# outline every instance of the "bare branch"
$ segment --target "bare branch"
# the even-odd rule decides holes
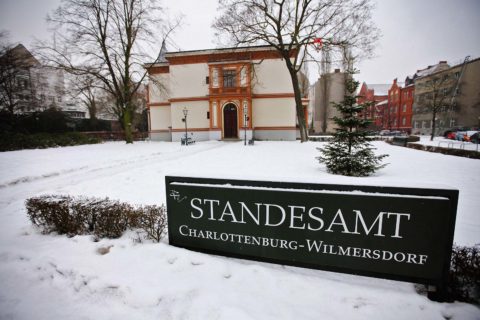
[[[134,101],[138,91],[147,74],[143,66],[146,60],[155,60],[143,50],[144,44],[152,44],[165,29],[165,40],[180,25],[178,20],[173,24],[169,22],[162,9],[157,5],[155,0],[64,0],[61,6],[51,14],[48,20],[55,31],[55,41],[39,43],[37,48],[44,60],[76,76],[94,78],[97,85],[114,97],[115,111],[126,133],[126,141],[131,143],[131,129],[132,115],[135,105]]]
[[[220,0],[221,15],[214,22],[213,26],[222,41],[222,35],[227,36],[230,44],[234,46],[269,45],[279,52],[284,60],[291,77],[295,96],[298,122],[300,127],[302,141],[306,140],[307,136],[298,78],[298,74],[306,60],[320,62],[320,56],[312,52],[311,43],[317,38],[321,38],[324,46],[333,54],[335,50],[340,56],[347,46],[356,60],[370,55],[379,36],[379,32],[371,20],[371,11],[373,7],[370,0],[325,0],[321,1],[307,0]],[[292,52],[297,53],[292,56]]]

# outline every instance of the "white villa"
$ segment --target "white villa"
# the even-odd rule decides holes
[[[178,141],[185,136],[185,112],[189,137],[197,141],[208,140],[242,139],[246,129],[247,139],[270,140],[296,140],[297,134],[295,103],[292,83],[287,69],[279,54],[270,46],[251,47],[175,52],[167,52],[154,63],[146,66],[150,77],[148,88],[149,129],[151,140]],[[305,117],[307,118],[307,108],[305,108]],[[304,101],[305,107],[309,101]]]

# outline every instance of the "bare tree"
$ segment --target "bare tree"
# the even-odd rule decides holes
[[[168,22],[161,8],[157,6],[155,0],[63,0],[62,5],[47,19],[55,28],[54,41],[48,44],[44,43],[39,45],[39,50],[43,53],[42,57],[48,61],[74,75],[93,77],[102,84],[102,88],[115,98],[113,110],[125,132],[125,141],[133,144],[132,129],[132,120],[134,109],[134,97],[148,73],[143,67],[144,62],[151,59],[147,53],[153,41],[163,37],[164,41],[168,36],[179,24],[179,19],[173,24]],[[163,41],[158,41],[157,46],[161,45]]]
[[[378,29],[372,24],[371,13],[372,6],[370,0],[224,0],[220,0],[221,15],[216,19],[213,26],[219,34],[226,34],[235,46],[262,44],[268,44],[275,48],[283,59],[290,75],[294,91],[297,117],[300,130],[301,142],[308,141],[308,135],[301,98],[301,93],[298,74],[307,59],[320,60],[313,52],[311,48],[312,43],[321,39],[322,45],[330,48],[347,46],[352,49],[358,49],[367,54],[373,50],[373,45],[379,36]]]
[[[95,127],[97,120],[97,114],[101,105],[100,100],[100,96],[103,89],[97,78],[91,75],[87,74],[85,75],[78,75],[73,77],[69,82],[69,87],[68,91],[72,99],[79,101],[85,106],[89,113],[90,125],[93,127]]]
[[[429,76],[418,91],[417,98],[417,109],[426,110],[431,116],[431,135],[430,139],[432,142],[436,132],[437,121],[439,114],[447,111],[451,105],[452,97],[455,90],[455,81],[453,77],[443,72],[442,72]]]

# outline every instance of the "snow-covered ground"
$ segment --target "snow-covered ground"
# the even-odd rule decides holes
[[[136,204],[161,204],[165,202],[164,175],[176,175],[325,183],[425,187],[452,187],[460,190],[455,239],[456,244],[469,245],[480,243],[480,161],[392,146],[382,142],[375,143],[379,153],[387,153],[389,165],[372,177],[356,178],[329,175],[315,159],[322,143],[276,142],[261,142],[245,147],[242,142],[202,142],[186,147],[173,143],[145,142],[132,145],[118,143],[0,153],[0,319],[445,319],[480,319],[480,311],[476,306],[460,303],[435,303],[416,293],[413,284],[207,255],[169,246],[167,240],[159,244],[133,242],[135,234],[131,232],[116,240],[104,239],[95,243],[90,236],[67,237],[55,235],[42,235],[29,223],[24,206],[25,199],[40,194],[65,194],[107,197]],[[96,250],[110,247],[109,253],[102,255]]]

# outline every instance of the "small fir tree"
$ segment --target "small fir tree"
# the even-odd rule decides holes
[[[317,159],[326,165],[328,172],[335,174],[339,174],[349,176],[368,176],[372,174],[377,170],[386,166],[386,164],[381,164],[382,159],[388,155],[374,155],[374,149],[369,142],[366,129],[369,124],[368,120],[363,119],[361,113],[368,105],[368,103],[361,104],[357,104],[357,100],[358,96],[355,94],[360,83],[352,78],[355,71],[351,70],[346,72],[345,89],[346,93],[344,99],[341,103],[332,103],[339,112],[341,116],[332,118],[338,127],[332,141],[323,148],[316,148],[322,153]]]

